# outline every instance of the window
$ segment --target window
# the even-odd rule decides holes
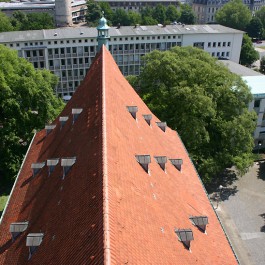
[[[213,42],[213,47],[216,47],[216,42]]]
[[[39,50],[39,56],[43,56],[43,50]]]
[[[57,44],[57,41],[54,41],[54,44]]]
[[[18,43],[15,45],[18,47],[21,45]]]
[[[36,57],[37,55],[37,51],[35,49],[33,52],[33,56]]]
[[[231,46],[231,42],[228,42],[227,45],[229,48]]]
[[[230,56],[230,52],[226,52],[226,56],[229,57]]]
[[[211,47],[211,42],[208,42],[208,47]]]
[[[79,39],[79,43],[83,42],[81,41],[83,40]]]
[[[62,44],[65,42],[62,40],[59,42]]]
[[[221,42],[218,42],[218,47],[221,47]]]
[[[26,57],[30,57],[30,51],[26,51]]]
[[[223,47],[226,47],[226,42],[223,42]]]

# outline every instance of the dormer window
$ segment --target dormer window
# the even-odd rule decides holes
[[[44,235],[43,233],[32,233],[28,234],[26,241],[26,246],[30,247],[29,248],[29,258],[27,259],[30,259],[42,242]]]
[[[61,165],[63,168],[63,179],[65,178],[66,174],[70,171],[71,167],[75,164],[76,160],[76,157],[72,157],[70,158],[62,158],[61,161]]]
[[[62,129],[66,122],[69,118],[68,116],[63,116],[58,118],[60,119],[59,120],[61,128]]]
[[[138,111],[138,107],[136,106],[127,106],[127,109],[130,114],[131,114],[134,119],[136,119],[136,114]]]
[[[141,166],[148,174],[149,170],[148,166],[151,161],[151,159],[150,155],[135,155],[137,161]]]
[[[193,239],[194,241],[193,233],[191,229],[175,229],[175,233],[176,233],[180,242],[182,242],[187,249],[190,249],[190,243]]]
[[[55,125],[45,125],[46,135],[46,136],[51,133],[51,131],[57,126]]]
[[[35,177],[45,165],[45,162],[40,162],[42,163],[32,163],[31,167],[33,171],[33,177]]]
[[[183,160],[181,159],[169,159],[172,164],[173,165],[180,171],[181,171],[182,163],[183,165]]]
[[[152,114],[144,114],[143,117],[150,127],[151,124]]]
[[[10,226],[10,230],[12,237],[12,241],[13,241],[22,233],[28,228],[28,224],[30,223],[27,222],[14,222],[16,223],[11,223]]]
[[[163,170],[165,171],[165,165],[167,161],[167,157],[165,156],[154,156],[154,157],[156,161]]]
[[[206,230],[206,226],[208,223],[208,217],[206,216],[192,216],[189,218],[193,225],[197,226],[201,231],[205,232]]]
[[[78,116],[82,113],[83,109],[81,108],[73,108],[72,111],[73,119],[73,123],[77,120]]]
[[[156,122],[157,126],[163,131],[165,132],[166,131],[167,123],[165,122]]]
[[[53,172],[56,166],[59,162],[59,158],[56,158],[52,159],[48,159],[47,161],[47,165],[49,169],[49,175]]]

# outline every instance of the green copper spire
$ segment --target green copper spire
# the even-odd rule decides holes
[[[105,45],[108,50],[108,40],[110,39],[109,34],[109,26],[107,25],[107,21],[104,17],[104,10],[102,13],[102,17],[99,21],[99,24],[97,28],[98,32],[98,38],[97,36],[98,45],[97,50],[98,52],[101,48],[103,44]]]

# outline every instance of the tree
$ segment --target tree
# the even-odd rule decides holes
[[[93,0],[88,0],[86,4],[87,6],[87,11],[85,16],[86,20],[89,26],[95,26],[97,25],[100,18],[101,18],[102,14],[101,8],[99,4]]]
[[[191,47],[175,47],[166,52],[154,51],[144,57],[144,66],[139,78],[139,82],[131,78],[134,84],[140,84],[140,95],[150,108],[162,121],[166,121],[171,128],[177,130],[204,182],[209,183],[216,174],[232,164],[238,165],[241,171],[247,168],[253,161],[252,156],[253,141],[252,134],[255,128],[256,114],[248,111],[248,103],[253,99],[248,87],[240,77],[232,73],[224,66],[204,51]]]
[[[251,12],[246,5],[245,6],[241,0],[232,0],[226,4],[216,12],[215,18],[218,23],[225,26],[240,30],[245,30],[251,19]]]
[[[50,14],[46,13],[31,13],[27,14],[23,12],[19,11],[15,11],[12,16],[11,18],[11,22],[15,30],[23,31],[24,30],[35,30],[46,29],[50,29],[54,28],[54,22],[53,18]]]
[[[18,170],[23,157],[27,149],[35,129],[39,129],[43,128],[45,124],[51,121],[57,116],[63,105],[62,101],[57,98],[53,93],[53,89],[57,82],[57,78],[47,70],[35,70],[32,64],[22,58],[18,57],[17,52],[0,44],[0,134],[0,174],[1,180],[8,182],[14,177]]]
[[[113,12],[108,2],[100,2],[99,4],[101,9],[104,13],[104,17],[108,20],[108,25],[111,25],[113,16]]]
[[[118,26],[116,25],[129,26],[130,24],[130,20],[127,12],[123,9],[116,9],[113,16],[113,25]]]
[[[166,10],[165,6],[161,5],[163,4],[160,4],[156,5],[156,6],[153,11],[153,18],[157,20],[159,23],[164,24],[166,19]]]
[[[244,65],[249,66],[254,62],[259,59],[259,54],[254,48],[250,37],[246,34],[244,34],[243,37],[242,45],[241,49],[240,58],[240,64]]]
[[[170,22],[178,21],[180,17],[180,13],[177,8],[173,5],[169,5],[166,10],[166,20],[168,20]]]
[[[129,11],[128,13],[128,17],[130,25],[132,25],[141,24],[141,15],[137,12]]]
[[[5,32],[12,31],[13,29],[13,27],[9,19],[4,13],[0,11],[0,32]]]
[[[265,74],[265,56],[263,56],[260,61],[260,72],[263,74]]]
[[[29,13],[28,15],[27,13],[28,23],[29,24],[24,24],[22,28],[22,30],[34,30],[47,29],[51,29],[55,28],[54,26],[54,22],[53,18],[50,14],[46,13]]]
[[[184,23],[185,24],[190,24],[190,25],[195,23],[196,19],[196,17],[193,11],[191,6],[187,4],[183,4],[182,6],[181,4],[181,9],[180,22]]]
[[[147,7],[141,10],[142,24],[145,25],[154,25],[158,24],[158,20],[153,16],[153,10],[152,8],[147,6]]]
[[[260,8],[257,12],[256,10],[255,16],[260,19],[263,25],[264,30],[265,28],[265,6],[262,6],[261,9]]]
[[[247,27],[247,32],[250,37],[253,38],[261,39],[263,34],[263,26],[261,20],[257,17],[253,17]]]

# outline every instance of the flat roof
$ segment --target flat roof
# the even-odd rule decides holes
[[[239,34],[244,32],[237,30],[219,25],[168,25],[164,27],[159,25],[155,25],[153,26],[121,26],[120,28],[114,27],[110,27],[109,32],[110,37],[135,36],[169,35],[204,34],[225,34],[229,33],[234,34]],[[4,43],[24,41],[45,40],[75,39],[78,38],[97,38],[97,31],[95,27],[80,27],[76,28],[72,27],[65,27],[63,28],[52,29],[46,30],[38,30],[11,32],[2,32],[0,36],[0,42]]]
[[[234,73],[240,76],[263,76],[262,74],[249,68],[232,61],[228,60],[218,60],[222,63],[233,73]]]

